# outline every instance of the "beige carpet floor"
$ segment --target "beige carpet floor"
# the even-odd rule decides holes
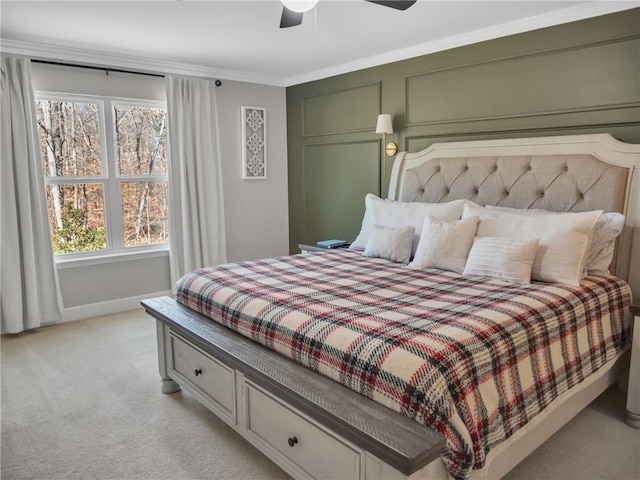
[[[141,310],[59,325],[16,336],[3,337],[1,345],[1,417],[0,472],[2,480],[133,479],[284,479],[288,476],[185,392],[169,395],[161,394],[156,362],[155,323]],[[509,474],[507,480],[526,479],[640,479],[640,432],[624,424],[625,395],[615,389],[609,390]]]

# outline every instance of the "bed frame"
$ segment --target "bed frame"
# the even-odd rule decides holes
[[[197,397],[217,415],[282,468],[296,478],[423,479],[448,479],[448,474],[439,456],[444,440],[435,432],[275,353],[181,305],[167,296],[141,302],[147,312],[157,320],[159,368],[163,393],[173,393],[184,387]],[[618,276],[628,281],[637,300],[640,296],[640,145],[623,144],[607,134],[433,144],[419,153],[400,153],[394,163],[389,192],[390,200],[442,202],[468,197],[478,203],[560,211],[579,211],[599,209],[622,212],[627,216],[626,227],[618,241],[613,268]],[[629,352],[622,352],[604,368],[554,401],[545,411],[490,454],[485,469],[475,472],[471,478],[500,478],[617,380],[625,387]]]

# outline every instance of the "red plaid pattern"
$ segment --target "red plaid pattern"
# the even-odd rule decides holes
[[[592,276],[584,280],[579,288],[556,284],[534,283],[529,285],[509,284],[503,281],[464,278],[458,274],[434,269],[423,270],[366,257],[350,249],[229,264],[193,272],[178,281],[176,299],[183,304],[284,355],[388,407],[433,428],[445,436],[447,444],[442,456],[453,478],[465,479],[472,469],[483,468],[487,453],[540,413],[550,402],[611,360],[629,340],[629,326],[623,313],[632,298],[627,284],[613,276]]]

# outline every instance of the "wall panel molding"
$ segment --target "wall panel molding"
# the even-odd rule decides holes
[[[499,120],[532,119],[532,118],[562,115],[576,114],[597,113],[605,111],[637,110],[640,106],[640,102],[631,102],[633,103],[619,104],[596,105],[579,108],[574,108],[560,109],[545,111],[537,111],[524,113],[514,114],[497,115],[481,117],[465,118],[446,120],[439,120],[427,122],[406,124],[406,128],[414,127],[455,124],[478,122],[487,122]]]
[[[626,138],[636,136],[640,131],[637,123],[627,123],[600,125],[555,127],[544,127],[521,130],[508,130],[498,131],[494,130],[461,132],[434,134],[423,134],[405,135],[401,150],[415,152],[428,148],[431,144],[436,143],[483,140],[550,136],[565,135],[592,134],[607,132],[617,138]]]
[[[530,53],[469,64],[408,76],[405,80],[406,96],[405,100],[406,126],[428,125],[443,123],[478,121],[591,111],[622,106],[632,107],[640,104],[640,88],[633,73],[640,71],[640,48],[637,35],[623,37],[617,41],[593,42],[584,45]],[[599,63],[594,66],[594,58]]]
[[[640,143],[640,8],[453,49],[287,88],[288,115],[290,248],[294,253],[298,242],[317,240],[308,237],[315,221],[313,204],[325,202],[334,211],[321,222],[338,225],[347,218],[355,219],[352,228],[359,229],[362,198],[352,198],[352,205],[331,203],[336,193],[327,192],[325,198],[320,187],[333,175],[340,178],[337,184],[347,189],[362,176],[362,169],[347,170],[338,168],[340,158],[346,155],[341,147],[327,146],[372,139],[379,147],[374,151],[372,146],[369,162],[383,163],[379,136],[374,134],[375,113],[369,111],[359,119],[353,114],[374,104],[371,85],[379,85],[379,110],[393,115],[395,132],[392,137],[402,150],[417,151],[437,142],[596,133],[609,133],[623,142]],[[303,128],[301,101],[314,98],[318,106],[305,112],[308,116],[322,111],[328,98],[334,109],[328,118],[338,117],[342,122]],[[370,192],[386,195],[388,179],[379,178],[379,183],[370,185]],[[315,159],[310,162],[308,156],[312,151]],[[361,94],[371,88],[370,96]],[[391,166],[393,156],[386,161]]]
[[[302,241],[309,242],[332,238],[341,238],[350,242],[357,235],[364,210],[364,196],[370,192],[379,194],[380,183],[381,147],[379,139],[371,140],[339,141],[308,144],[303,146],[301,167],[303,180],[302,191]]]
[[[303,124],[302,131],[304,137],[310,137],[337,134],[347,134],[375,130],[377,115],[380,111],[381,99],[381,82],[378,81],[357,86],[352,86],[301,97],[301,116]],[[350,109],[345,109],[343,105],[349,105]]]
[[[636,126],[640,134],[640,128],[638,124],[640,120],[640,104],[620,105],[612,107],[607,107],[561,112],[546,112],[542,114],[536,114],[516,116],[507,116],[491,118],[434,123],[410,126],[406,127],[403,132],[403,140],[424,134],[428,136],[446,136],[451,137],[468,135],[472,133],[485,134],[489,133],[494,134],[498,139],[500,134],[534,131],[540,132],[547,131],[558,131],[566,128],[579,129],[593,129],[604,132],[624,126]]]

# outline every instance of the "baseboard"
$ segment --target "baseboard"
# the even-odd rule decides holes
[[[63,309],[62,316],[62,322],[66,322],[79,320],[137,309],[141,308],[140,301],[149,298],[160,296],[171,295],[172,291],[163,291],[153,293],[123,298]]]

